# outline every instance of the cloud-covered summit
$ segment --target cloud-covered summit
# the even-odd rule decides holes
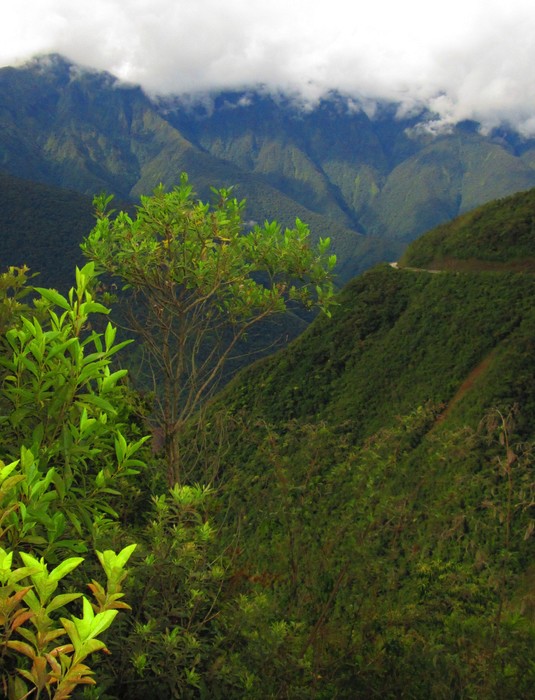
[[[151,94],[191,93],[240,88],[262,84],[270,90],[298,94],[312,101],[333,89],[360,98],[393,100],[406,106],[425,105],[438,114],[442,125],[472,118],[488,128],[506,121],[526,135],[535,135],[535,84],[532,67],[535,63],[535,7],[531,0],[488,1],[460,0],[434,4],[428,0],[377,0],[373,3],[309,0],[225,0],[108,0],[95,0],[91,3],[74,3],[69,0],[21,0],[3,8],[0,26],[0,65],[14,65],[39,53],[58,52],[81,64],[108,71],[126,81],[138,83]]]

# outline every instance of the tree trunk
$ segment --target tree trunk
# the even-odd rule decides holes
[[[168,485],[170,488],[177,484],[181,483],[182,468],[181,461],[180,438],[181,423],[175,423],[171,425],[166,425],[165,444],[165,455],[167,467],[167,475]]]

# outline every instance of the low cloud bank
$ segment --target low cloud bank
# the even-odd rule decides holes
[[[399,102],[405,112],[425,106],[437,114],[436,129],[467,119],[477,120],[486,129],[507,123],[526,136],[535,136],[535,82],[532,75],[535,58],[535,8],[530,0],[510,0],[506,5],[496,0],[455,0],[435,6],[427,0],[377,0],[372,7],[360,8],[361,3],[272,0],[268,3],[257,0],[198,0],[94,0],[89,4],[72,3],[68,0],[21,0],[11,8],[3,8],[0,26],[0,65],[18,64],[39,53],[57,52],[78,63],[109,72],[123,80],[140,84],[150,95],[192,94],[262,85],[268,90],[295,95],[312,103],[333,89],[366,101],[385,100]]]

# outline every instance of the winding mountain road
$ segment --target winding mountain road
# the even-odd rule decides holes
[[[400,270],[419,272],[426,272],[432,274],[436,274],[446,272],[445,270],[433,270],[424,268],[406,267],[399,267],[398,262],[390,262],[389,264],[393,269]]]

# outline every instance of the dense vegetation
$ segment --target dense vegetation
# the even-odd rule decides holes
[[[329,253],[330,239],[320,239],[317,248],[310,245],[310,232],[306,224],[297,219],[294,228],[283,228],[276,222],[268,222],[247,232],[243,230],[244,201],[238,201],[228,189],[214,190],[216,201],[212,206],[196,199],[187,176],[183,174],[181,184],[168,193],[160,186],[151,197],[142,197],[134,220],[125,212],[107,212],[107,198],[97,198],[97,224],[82,247],[86,255],[130,291],[129,317],[132,329],[143,342],[152,376],[158,429],[162,431],[170,486],[182,479],[179,443],[186,424],[216,390],[226,367],[240,352],[247,335],[270,319],[300,305],[310,310],[316,301],[327,312],[333,296],[332,273],[337,257]]]
[[[112,325],[98,319],[108,311],[97,297],[98,286],[91,262],[77,273],[74,291],[64,296],[42,287],[30,302],[25,271],[13,269],[1,277],[2,348],[0,402],[3,424],[0,478],[2,672],[5,694],[18,699],[33,686],[53,697],[118,698],[487,698],[528,700],[535,689],[535,613],[533,551],[535,484],[533,472],[535,323],[533,275],[511,271],[432,273],[379,266],[348,285],[337,297],[330,317],[320,316],[288,349],[247,369],[180,429],[181,482],[167,484],[168,455],[154,431],[150,443],[143,438],[154,419],[150,396],[133,391],[126,372],[114,364],[123,351]],[[137,240],[151,218],[152,202],[144,201],[138,224],[123,215],[118,244],[137,248],[114,252],[121,265],[138,252],[157,260],[155,270],[144,264],[147,275],[161,275],[174,248],[167,228]],[[187,232],[207,243],[207,222],[218,230],[211,242],[217,271],[231,216],[189,204],[168,213]],[[186,258],[187,286],[203,274],[203,257]],[[93,579],[90,599],[79,605],[86,581]],[[514,228],[503,244],[507,248],[516,235]],[[98,654],[105,644],[111,655]]]
[[[533,246],[535,226],[535,190],[528,190],[478,208],[427,233],[414,243],[404,255],[401,261],[402,265],[439,269],[512,269],[533,271],[535,267],[535,254]]]
[[[0,186],[2,193],[0,225],[0,257],[3,267],[27,265],[33,272],[39,273],[39,284],[54,287],[65,291],[72,285],[72,270],[84,261],[79,245],[93,224],[93,210],[91,198],[71,190],[67,190],[28,181],[0,172]]]
[[[395,270],[385,265],[368,272],[347,285],[340,294],[331,319],[320,318],[289,348],[246,371],[225,397],[226,405],[253,407],[257,404],[262,415],[274,422],[288,418],[326,420],[335,424],[348,424],[352,435],[357,438],[366,437],[398,415],[409,413],[416,406],[430,402],[438,407],[447,404],[468,374],[494,351],[505,349],[514,353],[518,342],[533,330],[534,317],[532,301],[535,293],[535,279],[530,275],[486,272],[474,274],[462,273],[430,274],[426,272]],[[511,402],[528,400],[521,387],[507,371],[507,390]],[[501,379],[497,376],[487,391],[499,396]],[[481,416],[488,406],[478,394],[482,402],[474,408]]]

